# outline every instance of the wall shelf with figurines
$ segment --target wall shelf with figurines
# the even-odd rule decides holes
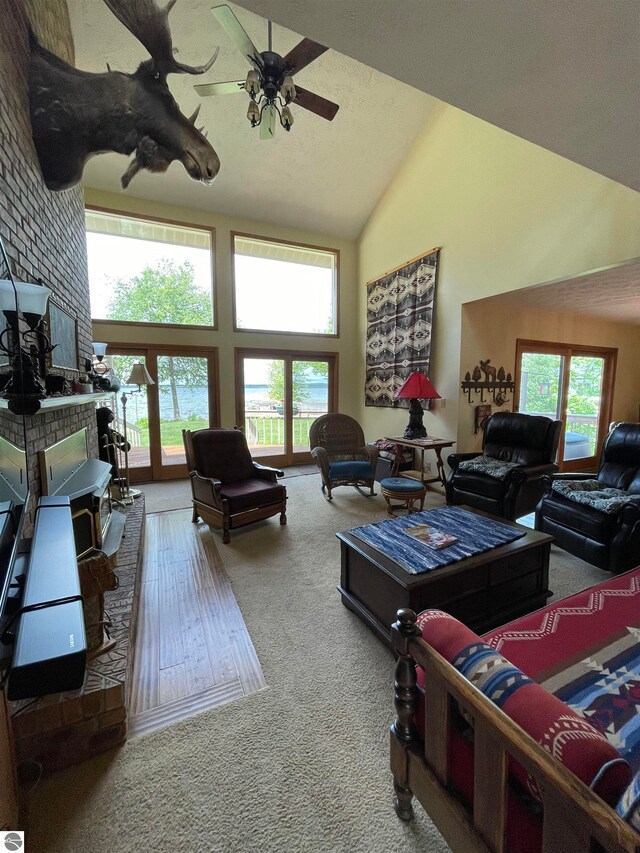
[[[479,402],[484,403],[490,400],[498,407],[510,402],[509,394],[513,394],[515,386],[511,373],[505,373],[503,366],[497,369],[490,363],[490,359],[480,360],[472,373],[467,372],[461,386],[463,392],[467,397],[470,404],[476,403],[476,395],[480,395]],[[488,395],[485,401],[485,391]]]

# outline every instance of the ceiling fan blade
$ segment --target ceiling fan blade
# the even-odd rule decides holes
[[[225,5],[221,5],[212,8],[211,12],[233,42],[243,55],[250,60],[262,65],[261,55],[229,6]]]
[[[328,50],[328,48],[305,37],[301,42],[288,53],[284,58],[285,63],[289,66],[291,75],[295,74]]]
[[[236,92],[243,91],[245,81],[227,81],[225,82],[203,84],[198,84],[194,85],[194,88],[198,94],[202,97],[213,95],[228,94]]]
[[[294,103],[308,110],[329,121],[333,120],[340,106],[295,84],[296,96]]]

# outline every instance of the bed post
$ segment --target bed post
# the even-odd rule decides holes
[[[414,716],[418,703],[415,663],[409,652],[409,643],[412,638],[420,635],[420,630],[416,624],[416,613],[409,609],[402,609],[397,612],[398,621],[392,625],[392,639],[394,651],[398,657],[395,671],[394,700],[396,711],[396,719],[391,728],[391,768],[394,779],[395,798],[394,807],[399,818],[404,821],[410,821],[413,816],[412,799],[414,794],[408,785],[408,759],[407,750],[417,742],[417,731],[414,721]]]

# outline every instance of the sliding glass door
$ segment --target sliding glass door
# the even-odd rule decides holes
[[[252,455],[268,464],[287,466],[311,462],[308,433],[311,423],[320,415],[337,409],[336,393],[337,357],[336,353],[312,353],[243,349],[237,349],[236,354],[236,393],[237,409],[236,422],[244,428]]]
[[[558,463],[561,470],[591,470],[597,467],[602,442],[607,432],[611,417],[617,349],[595,348],[556,343],[518,340],[516,364],[516,392],[517,410],[529,414],[541,414],[565,422],[558,452]]]
[[[134,348],[109,344],[107,360],[123,384],[111,403],[116,415],[116,428],[123,432],[125,413],[127,438],[132,447],[129,453],[130,481],[135,482],[181,478],[188,474],[182,436],[182,429],[194,430],[219,425],[217,354],[213,349],[193,347]],[[124,385],[135,361],[144,363],[154,384],[141,387]],[[123,391],[126,396],[126,411],[122,404]]]

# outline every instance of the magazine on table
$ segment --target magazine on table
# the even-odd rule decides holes
[[[411,536],[431,548],[436,549],[441,549],[450,546],[458,541],[456,537],[444,531],[425,524],[419,524],[412,527],[407,528],[403,531],[408,535]]]

